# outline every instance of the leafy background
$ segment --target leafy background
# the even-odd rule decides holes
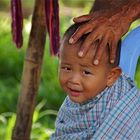
[[[34,0],[27,1],[27,0],[22,1],[23,6],[24,20],[24,30],[23,28],[24,43],[23,48],[17,50],[12,41],[11,32],[11,24],[10,5],[9,0],[1,0],[0,3],[0,140],[10,140],[13,125],[14,125],[16,114],[15,115],[18,96],[20,92],[20,84],[22,72],[24,57],[26,51],[31,25],[31,21],[33,8],[34,4]],[[54,122],[59,108],[61,104],[65,97],[64,93],[60,87],[58,80],[57,72],[58,62],[58,58],[50,56],[49,49],[49,42],[47,36],[46,44],[41,76],[41,81],[37,99],[36,106],[34,114],[32,130],[31,137],[32,140],[44,140],[49,139],[49,137],[54,130]],[[72,20],[73,17],[88,13],[93,2],[92,0],[88,1],[80,0],[74,1],[76,0],[60,0],[60,21],[61,37],[66,29],[73,23]],[[138,62],[137,70],[136,72],[135,81],[140,89],[140,62]],[[137,27],[140,21],[138,20],[131,25],[130,31],[136,27]]]

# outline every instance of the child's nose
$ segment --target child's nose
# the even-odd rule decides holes
[[[80,80],[81,78],[80,74],[76,73],[74,74],[72,74],[69,80],[70,83],[75,84],[80,84]]]

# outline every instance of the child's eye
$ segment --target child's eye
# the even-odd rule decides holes
[[[71,71],[71,68],[67,67],[62,67],[60,68],[66,71]]]
[[[92,73],[89,71],[83,71],[83,74],[87,75],[91,75]]]

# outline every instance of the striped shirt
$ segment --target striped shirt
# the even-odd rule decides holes
[[[120,77],[112,87],[107,88],[99,94],[94,98],[88,101],[83,104],[75,103],[70,100],[67,96],[61,107],[58,114],[55,124],[56,129],[54,134],[51,136],[51,140],[140,140],[140,93],[134,84],[130,79],[130,78],[123,74]]]

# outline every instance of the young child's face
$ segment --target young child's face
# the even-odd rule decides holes
[[[98,66],[93,65],[92,61],[94,56],[95,45],[93,45],[85,57],[81,58],[78,57],[77,53],[81,44],[79,43],[76,44],[72,46],[73,45],[69,45],[66,41],[62,44],[63,46],[60,52],[60,58],[59,73],[59,77],[60,83],[65,92],[67,93],[71,100],[77,103],[82,103],[98,95],[102,90],[106,88],[107,84],[107,76],[110,70],[110,69],[107,64],[108,60],[107,59],[105,55],[104,57],[103,55],[102,60]]]

